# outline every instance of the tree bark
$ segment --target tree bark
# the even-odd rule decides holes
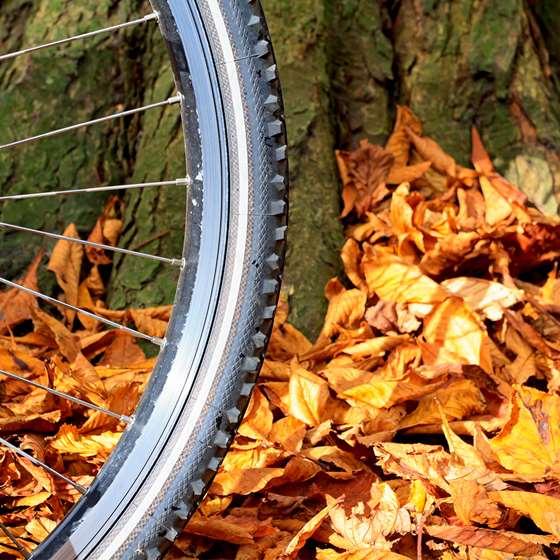
[[[287,283],[291,295],[292,321],[308,334],[316,334],[321,325],[322,288],[327,278],[339,269],[334,252],[325,258],[339,240],[335,217],[339,213],[338,180],[326,171],[332,163],[332,147],[352,148],[361,137],[383,144],[390,130],[396,104],[407,104],[424,122],[426,134],[432,136],[461,163],[467,164],[470,152],[470,129],[477,126],[499,170],[526,191],[533,201],[550,212],[556,212],[560,180],[559,153],[560,128],[559,93],[552,70],[560,59],[560,20],[555,0],[541,0],[529,5],[522,0],[408,0],[384,2],[361,0],[320,0],[299,3],[268,0],[267,7],[279,56],[280,73],[286,93],[292,174],[291,223]],[[322,130],[321,141],[317,142],[317,129]],[[316,168],[326,172],[318,177]]]
[[[350,148],[363,138],[383,144],[391,128],[396,104],[407,104],[423,120],[425,133],[433,137],[461,163],[469,163],[471,125],[477,126],[499,170],[528,193],[535,203],[556,213],[560,181],[560,97],[558,88],[560,61],[560,21],[556,0],[263,0],[271,29],[284,88],[290,143],[291,181],[291,222],[286,282],[292,310],[291,320],[309,335],[318,333],[325,308],[323,284],[341,270],[338,253],[343,239],[340,220],[339,183],[333,157],[334,148]],[[3,140],[114,111],[119,103],[140,105],[167,97],[173,88],[165,63],[165,51],[153,25],[95,41],[95,54],[76,43],[53,61],[40,54],[0,67],[0,136]],[[72,149],[67,139],[53,140],[13,152],[0,151],[0,191],[24,192],[38,181],[53,188],[102,182],[139,181],[180,176],[183,166],[179,124],[172,111],[158,111],[80,134],[85,143]],[[3,51],[58,37],[64,28],[77,30],[118,22],[142,11],[141,0],[121,0],[72,3],[56,10],[48,0],[5,0],[0,11],[0,39]],[[177,190],[135,192],[127,197],[125,246],[169,254],[180,251],[180,221],[183,215],[182,194]],[[116,260],[111,303],[118,307],[139,303],[148,305],[170,301],[174,280],[163,267],[126,258]],[[24,220],[33,226],[56,230],[73,220],[85,233],[101,209],[104,197],[93,195],[43,203],[11,203],[0,206],[2,221]],[[35,248],[28,236],[12,235],[3,237],[0,268],[14,275],[29,261]]]
[[[164,46],[155,23],[151,22],[17,58],[0,64],[0,144],[164,99],[173,94],[174,88]],[[178,113],[174,108],[165,108],[95,126],[15,148],[0,151],[0,193],[11,194],[173,178],[184,176],[184,158]],[[0,49],[3,53],[134,19],[151,11],[145,0],[91,1],[53,3],[48,0],[4,0],[0,9]],[[131,247],[142,245],[142,250],[170,254],[180,251],[184,204],[183,189],[147,189],[127,197],[124,243]],[[71,222],[75,223],[82,235],[86,235],[102,210],[106,195],[95,193],[43,199],[10,201],[0,204],[0,221],[59,233]],[[120,282],[113,282],[112,301],[116,307],[133,303],[156,304],[172,300],[174,284],[168,270],[144,261],[116,259],[113,275]],[[14,277],[21,273],[41,247],[52,248],[52,242],[29,234],[0,231],[0,268],[3,276]],[[43,283],[48,290],[48,277],[44,276]],[[144,243],[157,236],[156,242]]]

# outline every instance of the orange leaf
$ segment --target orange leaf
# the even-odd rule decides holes
[[[49,270],[54,272],[58,283],[64,293],[64,301],[69,304],[74,306],[78,306],[78,293],[83,255],[83,245],[65,240],[60,240],[56,244],[52,252],[48,267]],[[79,239],[79,235],[75,225],[71,224],[64,232],[65,236]],[[65,308],[63,311],[68,323],[71,324],[75,316],[75,312]]]
[[[490,444],[498,459],[503,466],[524,477],[528,480],[539,480],[546,476],[551,476],[560,471],[560,396],[553,394],[546,394],[532,388],[517,386],[512,398],[510,417],[500,433],[490,440]]]
[[[486,177],[480,177],[480,183],[486,206],[485,221],[492,227],[510,216],[513,210],[512,206],[506,198],[499,193]]]
[[[362,318],[365,312],[365,306],[367,294],[357,289],[348,290],[342,289],[329,298],[329,306],[324,321],[324,325],[320,335],[322,339],[327,339],[334,335],[337,331],[339,326],[346,327],[351,327]],[[325,289],[328,296],[330,287],[339,282],[336,278],[330,281]]]
[[[295,452],[299,451],[301,449],[306,432],[306,424],[300,420],[291,416],[287,416],[273,423],[269,435],[270,441],[278,444],[288,451]]]
[[[393,167],[390,172],[386,180],[389,185],[395,184],[400,185],[401,183],[412,182],[422,177],[431,166],[432,165],[430,161],[426,161],[418,164],[402,167]]]
[[[273,416],[267,399],[258,388],[254,389],[249,406],[245,414],[243,421],[239,427],[238,434],[255,439],[266,439],[270,433],[273,423]]]
[[[400,303],[423,303],[434,304],[445,300],[449,294],[443,287],[427,276],[416,266],[392,256],[380,254],[366,260],[363,266],[366,280],[370,293],[374,293],[381,299],[387,301],[394,301]]]
[[[291,374],[289,382],[289,389],[290,401],[289,406],[290,414],[301,421],[310,426],[317,426],[322,422],[329,396],[328,385],[326,381],[315,374],[307,370],[298,364],[297,361],[291,361]]]
[[[539,543],[547,540],[537,535],[530,535],[511,532],[502,530],[498,531],[476,527],[468,526],[439,526],[429,525],[423,529],[431,536],[463,545],[467,545],[510,553],[522,556],[532,556],[541,552],[541,547]]]
[[[340,500],[334,500],[317,513],[308,521],[305,524],[292,539],[288,544],[284,553],[281,558],[288,560],[293,560],[297,557],[298,553],[321,525],[324,519],[328,516],[330,511],[338,504]]]
[[[429,364],[456,363],[479,365],[486,371],[493,371],[487,341],[488,335],[483,325],[473,312],[465,304],[461,298],[451,297],[436,306],[432,312],[424,321],[423,337],[428,346],[422,346],[424,361]]]
[[[492,175],[495,171],[491,160],[482,142],[477,129],[473,126],[471,130],[472,134],[472,152],[471,159],[476,170],[480,173],[487,176]]]
[[[212,495],[219,495],[224,496],[234,494],[248,495],[263,490],[271,480],[281,477],[284,473],[285,468],[249,468],[217,473],[209,492]]]
[[[435,170],[442,174],[452,177],[456,177],[457,167],[455,160],[440,147],[435,141],[428,137],[423,137],[416,134],[410,127],[406,127],[406,131],[420,156],[425,160],[431,162]]]
[[[410,149],[410,139],[406,130],[407,126],[417,134],[421,134],[422,130],[422,126],[419,120],[408,107],[397,105],[397,114],[394,129],[387,142],[385,149],[392,153],[395,159],[394,168],[401,168],[407,165],[409,159]]]
[[[532,519],[539,528],[560,538],[560,499],[553,497],[533,492],[517,491],[498,491],[490,493],[490,497],[496,500],[505,506],[514,510]]]

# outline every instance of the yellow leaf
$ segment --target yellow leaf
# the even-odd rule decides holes
[[[523,514],[524,515],[531,518],[538,527],[542,530],[560,537],[560,499],[542,494],[533,492],[517,491],[504,491],[490,492],[490,497],[498,501],[505,506]]]
[[[93,457],[102,460],[108,456],[120,438],[121,434],[113,432],[105,432],[98,435],[84,436],[79,433],[77,428],[73,425],[65,424],[61,428],[54,439],[50,443],[50,447],[62,454],[78,455],[85,458]]]
[[[365,312],[365,306],[367,294],[357,289],[345,290],[341,285],[338,289],[339,282],[336,278],[327,283],[326,291],[328,296],[329,290],[333,285],[337,286],[336,291],[329,298],[329,306],[324,321],[324,325],[320,337],[324,339],[327,339],[337,332],[339,326],[346,327],[350,327],[358,321],[362,319]]]
[[[359,549],[351,551],[341,552],[337,552],[333,550],[325,549],[317,549],[316,560],[410,560],[409,556],[404,556],[388,550],[379,550],[367,547],[367,549]]]
[[[560,469],[560,396],[553,394],[546,394],[532,388],[517,386],[512,398],[510,416],[500,433],[490,440],[490,445],[500,463],[506,468],[524,477],[528,480],[540,480],[546,476],[557,476]]]
[[[329,391],[327,382],[320,377],[302,367],[295,360],[291,362],[291,374],[289,382],[289,410],[291,415],[310,426],[318,426],[324,419],[324,415],[329,397]]]
[[[221,472],[217,474],[210,489],[209,494],[212,495],[226,496],[232,494],[238,494],[245,495],[254,493],[263,489],[271,480],[281,477],[284,473],[285,468],[251,468],[247,469],[240,469],[227,472]]]
[[[420,424],[429,424],[436,423],[440,420],[442,410],[447,417],[453,420],[462,419],[471,415],[482,413],[485,409],[485,399],[479,388],[471,380],[463,379],[452,383],[429,394],[421,399],[416,409],[401,421],[398,429],[403,429]]]
[[[422,273],[419,267],[405,262],[395,257],[380,254],[368,259],[363,264],[366,280],[370,293],[374,293],[384,301],[394,301],[398,303],[420,303],[433,304],[441,302],[449,296],[448,292],[432,279]]]
[[[485,218],[487,223],[491,226],[493,226],[506,219],[511,215],[513,208],[506,198],[503,197],[486,177],[482,176],[480,178],[480,183],[486,206],[486,213]]]
[[[379,357],[384,355],[387,351],[391,350],[396,346],[410,339],[407,335],[392,335],[394,336],[376,337],[344,349],[344,353],[350,355],[355,361],[366,357]]]
[[[422,346],[424,361],[429,364],[456,363],[478,365],[488,372],[492,372],[492,365],[487,342],[488,335],[482,323],[466,305],[461,298],[451,297],[436,306],[432,312],[424,321],[423,337],[428,346]]]
[[[350,401],[356,401],[375,408],[388,408],[398,403],[413,399],[418,399],[423,395],[432,393],[436,385],[435,382],[430,383],[426,380],[419,377],[411,373],[403,379],[398,379],[390,380],[373,378],[370,382],[352,387],[340,393],[339,396]]]

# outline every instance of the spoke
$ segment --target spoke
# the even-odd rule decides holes
[[[8,223],[0,222],[0,228],[29,233],[58,240],[62,240],[112,252],[158,261],[167,264],[177,266],[183,266],[183,259],[177,259],[164,257],[147,253],[140,252],[127,249],[94,242],[77,238],[30,228]]]
[[[5,144],[0,145],[0,150],[14,147],[35,141],[55,136],[82,128],[134,114],[144,112],[148,110],[178,103],[182,100],[182,95],[177,95],[166,100],[140,107],[119,112],[109,115],[58,129]]]
[[[99,192],[116,191],[132,189],[138,189],[150,187],[190,185],[191,181],[189,177],[174,180],[129,184],[107,186],[93,187],[42,192],[0,196],[0,201],[17,200],[65,195]]]
[[[115,322],[111,320],[81,308],[72,305],[32,289],[22,285],[13,282],[4,278],[0,277],[0,283],[12,288],[22,291],[55,305],[59,305],[91,318],[112,327],[128,333],[135,337],[147,340],[161,347],[165,344],[165,340],[158,337],[154,337]]]
[[[60,391],[13,373],[0,369],[0,374],[15,380],[45,391],[56,396],[69,400],[75,403],[91,409],[105,414],[125,423],[131,423],[132,419],[128,416],[117,413],[105,408],[83,400],[64,392]]]
[[[34,46],[10,53],[0,55],[0,62],[12,59],[22,55],[48,48],[79,40],[81,40],[105,33],[112,32],[138,24],[159,19],[156,13],[146,15],[142,18],[126,22],[112,26],[73,36],[54,41],[40,45]]]
[[[42,468],[51,474],[63,480],[71,485],[81,493],[84,494],[87,492],[87,488],[67,477],[61,473],[19,448],[3,438],[0,437],[0,444],[6,447],[15,453],[27,459],[37,466]]]
[[[22,546],[14,535],[10,530],[5,524],[0,522],[0,528],[2,531],[10,540],[15,546],[16,548],[26,559],[31,557],[30,553]]]

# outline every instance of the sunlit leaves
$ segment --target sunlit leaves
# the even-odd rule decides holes
[[[246,535],[254,541],[238,546],[236,560],[308,557],[323,560],[397,560],[423,558],[447,560],[511,560],[527,556],[541,560],[556,553],[559,538],[560,389],[560,304],[556,266],[560,251],[560,220],[526,208],[524,195],[496,172],[476,130],[473,134],[473,170],[461,166],[432,139],[422,136],[422,126],[409,109],[399,106],[395,130],[384,149],[362,142],[355,152],[337,152],[348,238],[340,251],[347,280],[332,279],[324,289],[329,305],[321,334],[313,344],[287,322],[287,300],[282,300],[260,386],[249,406],[245,422],[210,492],[209,503],[227,493],[240,507],[229,505],[207,518],[208,530],[201,531],[198,519],[191,534],[205,536],[212,551],[220,550],[220,541],[234,542],[240,531],[235,524],[228,536],[212,534],[219,520],[229,524],[240,511],[257,510],[261,519],[271,519],[273,535]],[[177,550],[190,551],[196,541],[187,539]]]

